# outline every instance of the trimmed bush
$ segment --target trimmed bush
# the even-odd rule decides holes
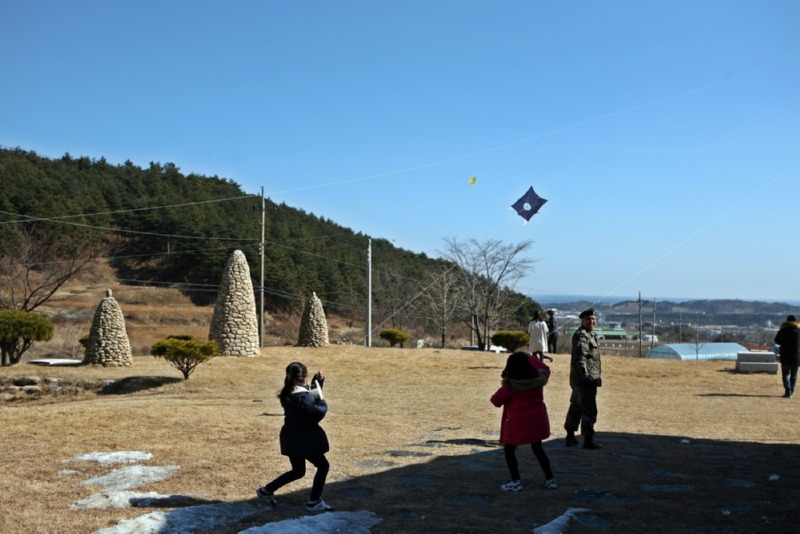
[[[519,349],[525,348],[529,345],[530,337],[528,333],[523,331],[497,331],[491,338],[492,344],[501,346],[505,348],[510,352],[514,352]]]
[[[34,341],[48,341],[53,337],[54,323],[48,318],[36,312],[13,310],[2,310],[0,314],[0,352],[2,356],[2,366],[10,366],[18,363],[23,355],[30,347]]]
[[[398,344],[402,348],[405,342],[409,341],[409,335],[402,331],[397,329],[384,329],[379,333],[379,337],[389,342],[391,347],[393,347]]]
[[[163,340],[159,341],[152,346],[150,353],[155,357],[163,358],[183,374],[184,380],[188,380],[190,375],[198,365],[219,354],[219,349],[216,341],[204,341],[192,339],[191,336],[171,336]]]

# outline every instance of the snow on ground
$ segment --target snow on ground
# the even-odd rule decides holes
[[[589,511],[588,509],[578,508],[569,508],[566,512],[557,518],[550,522],[537,528],[533,529],[533,534],[561,534],[567,531],[570,519],[572,519],[575,515]]]
[[[144,493],[125,491],[165,479],[180,468],[174,465],[162,466],[129,465],[112,471],[105,475],[85,480],[79,484],[103,486],[104,491],[80,500],[70,506],[71,510],[161,506],[176,505],[176,509],[154,511],[121,522],[114,526],[98,530],[93,534],[156,534],[167,532],[174,534],[190,534],[196,531],[207,531],[237,523],[262,510],[265,505],[251,502],[203,504],[191,506],[182,506],[189,502],[197,502],[196,497],[183,495],[162,495],[154,492]],[[239,534],[299,534],[309,532],[324,534],[347,532],[351,534],[367,534],[382,520],[371,511],[343,512],[333,511],[269,523],[243,531]],[[77,456],[68,461],[95,461],[102,465],[123,463],[132,464],[152,459],[152,454],[141,451],[118,451],[114,452],[93,452]],[[561,534],[567,531],[570,520],[578,514],[589,511],[581,508],[571,508],[549,523],[531,530],[535,534]],[[60,475],[76,475],[76,470],[63,470]]]
[[[150,466],[134,465],[117,469],[103,476],[85,480],[80,484],[85,485],[99,485],[104,487],[108,491],[118,491],[136,488],[151,483],[167,479],[171,474],[180,468],[174,465],[162,466]]]
[[[382,521],[374,513],[366,511],[356,512],[327,512],[313,516],[304,516],[299,518],[266,524],[260,527],[254,527],[241,532],[240,534],[305,534],[309,532],[328,533],[369,534],[372,527]]]
[[[95,461],[101,464],[124,463],[137,463],[141,461],[152,459],[153,455],[151,453],[142,451],[117,451],[115,452],[93,452],[75,456],[71,461]]]

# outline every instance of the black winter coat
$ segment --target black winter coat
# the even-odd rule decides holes
[[[784,365],[798,365],[798,353],[800,353],[800,324],[796,322],[783,322],[774,340],[774,342],[780,346],[780,362]]]
[[[281,454],[287,456],[308,458],[329,452],[329,445],[326,433],[319,424],[327,412],[327,402],[305,387],[298,386],[283,405],[285,416],[284,424],[280,432],[280,444]]]

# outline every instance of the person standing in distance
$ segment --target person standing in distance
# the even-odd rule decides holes
[[[800,352],[800,327],[794,315],[789,315],[784,323],[782,323],[778,332],[774,340],[775,344],[780,345],[780,359],[782,380],[785,391],[783,397],[792,398],[797,379],[798,367],[798,355]]]
[[[529,343],[529,354],[544,353],[547,349],[547,326],[542,317],[540,310],[534,310],[533,319],[528,325]]]
[[[557,338],[558,340],[557,324],[554,313],[554,310],[551,309],[547,311],[547,317],[546,322],[548,329],[548,353],[555,354],[557,351]]]
[[[322,390],[324,376],[318,372],[313,378],[313,383],[309,388],[308,381],[308,370],[302,362],[292,362],[287,366],[283,388],[278,395],[285,417],[280,433],[280,453],[288,457],[292,468],[256,491],[258,498],[274,507],[277,503],[273,493],[284,486],[305,476],[307,460],[316,467],[310,497],[305,506],[308,511],[327,511],[333,509],[321,497],[329,468],[325,453],[329,451],[329,444],[326,433],[319,424],[327,412],[327,404],[323,397]]]
[[[602,447],[594,440],[595,432],[594,428],[598,413],[596,401],[597,389],[602,385],[601,374],[601,363],[598,339],[595,331],[596,319],[594,309],[590,308],[580,313],[581,325],[572,336],[570,379],[571,392],[570,403],[564,426],[567,432],[565,445],[569,447],[580,444],[575,435],[579,428],[584,438],[583,449],[598,449]]]

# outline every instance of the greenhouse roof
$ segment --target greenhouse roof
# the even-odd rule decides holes
[[[658,346],[651,349],[645,354],[645,358],[688,360],[736,360],[738,352],[748,352],[747,348],[737,343],[704,343],[700,344],[688,343],[679,343],[677,344],[667,344]]]

